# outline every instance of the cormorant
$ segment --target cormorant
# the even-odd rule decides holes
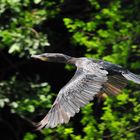
[[[80,111],[80,107],[82,107],[87,104],[93,99],[95,95],[105,93],[111,95],[115,95],[119,93],[127,84],[127,80],[130,80],[136,83],[140,84],[140,77],[119,65],[113,64],[112,63],[101,60],[96,60],[84,57],[77,58],[62,54],[58,53],[43,53],[45,54],[35,55],[30,56],[35,59],[39,59],[43,61],[54,62],[62,63],[71,64],[77,67],[76,73],[73,77],[59,92],[56,99],[47,115],[37,124],[37,129],[40,129],[46,126],[48,129],[48,127],[53,128],[57,126],[59,124],[68,123],[70,119],[70,117],[72,117],[77,113]]]

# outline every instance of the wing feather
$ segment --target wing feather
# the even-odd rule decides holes
[[[106,93],[109,95],[116,95],[121,92],[121,91],[127,84],[127,79],[125,79],[122,75],[118,75],[114,74],[116,75],[109,75],[108,78],[107,82],[105,83],[101,92]]]
[[[80,111],[80,107],[82,107],[89,103],[89,101],[93,100],[94,96],[100,92],[103,86],[103,82],[104,84],[107,80],[107,75],[106,77],[107,72],[100,72],[102,75],[101,77],[100,74],[92,74],[84,71],[83,69],[79,68],[76,72],[74,76],[60,91],[52,107],[48,113],[40,123],[38,123],[37,128],[38,129],[40,129],[46,126],[47,127],[51,127],[51,128],[55,127],[59,124],[66,123],[69,121],[70,117],[72,117],[77,113]]]

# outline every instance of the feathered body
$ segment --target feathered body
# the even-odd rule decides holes
[[[130,80],[135,82],[136,83],[140,84],[140,77],[137,75],[130,72],[119,65],[112,64],[112,63],[101,60],[95,60],[83,57],[79,58],[77,58],[57,53],[46,53],[44,54],[31,56],[34,58],[39,59],[44,61],[53,62],[66,63],[71,64],[77,67],[76,73],[75,74],[71,80],[60,90],[56,99],[47,115],[37,124],[37,129],[40,129],[44,127],[49,127],[53,128],[57,126],[59,124],[68,123],[70,119],[70,117],[72,117],[77,113],[80,111],[80,107],[82,107],[87,104],[97,95],[105,93],[109,95],[115,95],[119,93],[127,84],[127,80]]]

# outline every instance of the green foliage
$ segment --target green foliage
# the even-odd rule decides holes
[[[0,48],[7,47],[7,48],[11,54],[16,54],[20,56],[21,57],[26,56],[30,54],[34,54],[43,52],[45,47],[50,45],[49,44],[47,39],[47,35],[42,33],[39,29],[41,25],[42,22],[51,16],[53,16],[58,13],[58,9],[57,9],[52,12],[51,10],[47,10],[46,8],[51,7],[56,3],[54,2],[44,2],[41,0],[36,0],[32,1],[26,0],[24,2],[21,0],[2,0],[0,3],[0,18],[4,20],[0,23],[0,40],[1,38],[0,44]],[[8,22],[6,23],[8,24],[4,24],[4,21]],[[35,8],[36,6],[41,7],[39,8]],[[22,8],[23,9],[25,10],[23,12]]]
[[[93,58],[101,59],[125,66],[133,71],[138,71],[140,68],[140,61],[136,58],[140,57],[139,39],[140,27],[139,0],[130,1],[128,0],[123,1],[119,0],[105,1],[87,0],[88,5],[87,9],[89,11],[80,16],[65,16],[68,14],[64,14],[60,6],[66,3],[64,0],[57,1],[47,0],[49,1],[37,0],[1,0],[0,3],[0,25],[0,50],[7,50],[8,54],[13,54],[19,57],[27,57],[32,54],[44,52],[45,48],[50,45],[47,36],[47,32],[44,31],[43,23],[48,20],[62,18],[65,26],[70,35],[69,39],[72,47],[81,47],[85,46],[86,49],[85,56]],[[140,97],[139,86],[132,83],[126,88],[128,89],[123,90],[121,94],[115,97],[106,97],[106,98],[100,110],[96,110],[96,103],[92,102],[83,108],[80,115],[81,117],[79,121],[81,125],[78,132],[74,121],[72,121],[68,124],[52,129],[45,129],[41,131],[44,140],[50,140],[54,139],[57,140],[62,139],[66,140],[70,139],[75,140],[100,140],[104,139],[115,140],[139,140],[140,136]],[[41,113],[44,112],[51,107],[52,99],[55,95],[52,92],[50,86],[46,83],[33,82],[33,80],[25,81],[18,79],[15,74],[12,78],[0,82],[0,109],[7,105],[11,107],[11,111],[25,117],[30,117],[37,116],[37,113]],[[33,140],[37,139],[37,135],[27,132],[23,139],[26,140]],[[71,70],[72,66],[66,65],[66,69]],[[100,112],[98,116],[98,112]]]
[[[17,113],[20,115],[24,116],[31,115],[31,116],[39,109],[43,109],[50,108],[52,98],[54,95],[54,94],[50,92],[50,86],[46,83],[35,83],[37,84],[27,81],[21,81],[16,78],[17,77],[12,77],[10,80],[1,82],[0,91],[0,106],[1,108],[5,106],[3,105],[7,105],[10,106],[13,113]],[[18,89],[23,89],[21,90],[16,90]],[[16,95],[14,94],[12,93],[16,93]]]
[[[26,133],[23,139],[24,140],[33,140],[37,137],[36,136],[35,134],[27,133]]]

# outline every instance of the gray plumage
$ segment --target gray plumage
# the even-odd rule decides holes
[[[68,123],[70,119],[70,117],[72,117],[77,113],[80,111],[80,107],[82,107],[87,104],[96,96],[94,95],[105,93],[109,95],[115,95],[119,93],[127,84],[127,80],[130,80],[135,82],[136,83],[140,84],[140,78],[138,75],[134,74],[120,66],[121,65],[116,65],[109,62],[107,62],[100,60],[95,60],[83,57],[81,58],[77,58],[57,53],[44,53],[46,54],[37,55],[33,55],[32,58],[39,59],[44,61],[53,62],[66,63],[71,64],[77,67],[76,73],[75,74],[71,80],[61,89],[49,112],[48,113],[36,126],[38,130],[44,127],[48,127],[53,128],[57,126],[59,124]]]

